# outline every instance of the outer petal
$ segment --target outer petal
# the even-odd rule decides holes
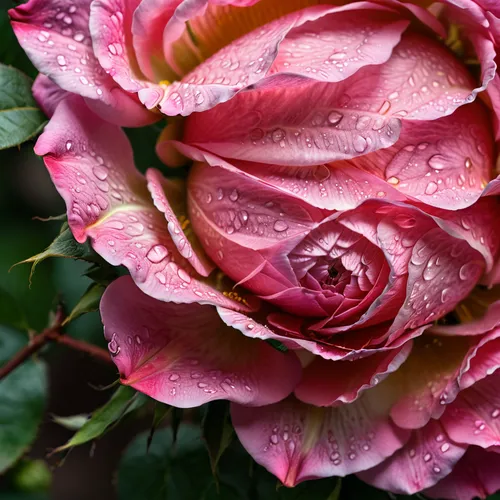
[[[151,106],[156,106],[167,115],[188,115],[195,111],[204,111],[228,100],[241,89],[265,80],[268,73],[307,76],[315,79],[334,82],[343,80],[367,64],[379,64],[387,60],[409,21],[399,19],[399,14],[374,4],[364,2],[360,8],[356,4],[338,8],[333,8],[326,5],[311,7],[279,18],[229,44],[200,64],[180,81],[169,86],[158,101],[151,100],[149,94],[157,90],[141,92],[141,99]],[[301,47],[310,46],[306,65]],[[356,31],[358,21],[366,27],[363,33]],[[312,32],[320,36],[306,38]],[[344,50],[340,52],[335,48],[341,46]],[[311,50],[314,56],[310,58]],[[291,37],[288,42],[287,35]]]
[[[296,397],[302,401],[317,406],[337,406],[343,403],[350,403],[357,399],[365,391],[376,385],[386,378],[389,374],[397,370],[410,354],[412,343],[408,342],[401,348],[386,352],[375,353],[374,355],[355,361],[339,361],[333,362],[317,357],[306,367],[301,381],[295,390]]]
[[[74,96],[59,105],[54,116],[35,146],[36,153],[43,156],[52,178],[67,205],[69,223],[76,240],[83,243],[89,236],[95,250],[112,265],[123,265],[128,268],[137,284],[144,291],[157,299],[178,302],[193,302],[214,303],[231,307],[247,309],[241,298],[236,302],[226,297],[211,286],[200,280],[188,262],[180,255],[171,239],[163,213],[156,210],[149,195],[144,177],[134,168],[132,150],[124,133],[117,127],[102,121],[89,110],[78,97]]]
[[[475,447],[470,447],[464,456],[458,463],[450,474],[436,485],[423,493],[430,498],[435,498],[451,500],[472,500],[477,497],[484,499],[495,492],[500,489],[500,475],[497,473],[500,468],[500,454],[492,452],[487,452]]]
[[[52,117],[59,102],[66,97],[68,93],[55,84],[47,77],[45,75],[39,74],[36,78],[32,87],[32,91],[36,101],[48,117]]]
[[[104,71],[95,57],[93,52],[88,25],[90,0],[82,0],[76,4],[62,0],[29,0],[29,2],[9,11],[13,28],[22,46],[37,68],[63,89],[83,96],[107,110],[108,120],[128,126],[137,126],[147,124],[157,119],[155,115],[145,110],[137,100],[126,95]]]
[[[161,402],[184,408],[198,406],[212,400],[226,399],[250,406],[266,405],[281,400],[291,392],[300,377],[301,367],[297,357],[292,353],[281,353],[264,342],[247,338],[229,327],[224,326],[213,307],[159,302],[144,294],[136,287],[130,277],[121,277],[108,287],[101,301],[101,312],[111,355],[120,372],[122,383],[129,385]]]
[[[500,397],[498,391],[500,377],[497,373],[483,379],[461,393],[441,419],[446,430],[452,439],[457,442],[488,448],[500,445]]]
[[[449,439],[441,424],[437,421],[431,421],[422,429],[414,431],[410,439],[405,446],[379,465],[359,475],[364,481],[381,489],[399,494],[412,495],[432,486],[452,472],[453,468],[466,452],[467,447],[455,443]]]
[[[388,401],[378,393],[374,388],[353,403],[335,408],[321,409],[307,405],[291,398],[277,404],[251,410],[233,403],[231,410],[232,422],[242,444],[257,462],[274,474],[287,486],[292,486],[304,480],[333,476],[343,476],[373,467],[392,454],[403,445],[410,433],[394,426],[387,417]]]

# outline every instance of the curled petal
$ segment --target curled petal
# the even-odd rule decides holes
[[[235,330],[224,325],[213,307],[196,304],[179,304],[160,302],[142,293],[129,277],[121,277],[108,287],[101,301],[101,313],[111,355],[120,372],[122,383],[129,385],[161,402],[184,408],[195,407],[215,399],[225,399],[249,406],[267,405],[278,401],[290,394],[300,377],[301,367],[297,357],[292,352],[281,353],[264,342],[247,338]]]
[[[45,156],[44,161],[56,186],[67,205],[69,225],[77,241],[83,242],[90,237],[94,249],[112,265],[123,265],[128,268],[138,286],[151,296],[165,301],[213,303],[242,310],[248,309],[245,301],[239,297],[236,301],[228,297],[237,295],[229,293],[227,297],[200,278],[180,253],[171,238],[165,218],[155,207],[146,186],[146,180],[134,167],[132,149],[123,131],[117,127],[101,120],[88,109],[78,96],[73,96],[61,102],[35,147],[36,154]]]
[[[364,481],[381,489],[395,493],[407,495],[412,495],[432,486],[452,472],[453,468],[466,452],[467,447],[457,444],[450,440],[439,421],[432,420],[424,428],[413,431],[412,436],[405,446],[379,465],[358,475]]]
[[[409,436],[409,432],[398,428],[388,419],[388,409],[390,403],[376,388],[366,392],[353,403],[334,408],[319,408],[305,404],[291,398],[276,404],[255,409],[249,409],[234,403],[231,408],[232,421],[238,437],[243,445],[256,461],[276,476],[286,485],[290,487],[303,481],[322,477],[343,476],[373,467],[391,455],[405,443]]]

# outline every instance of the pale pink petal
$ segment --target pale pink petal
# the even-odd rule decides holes
[[[82,0],[77,3],[73,3],[62,0],[29,0],[29,2],[9,11],[14,31],[20,43],[38,70],[46,75],[64,90],[82,95],[92,102],[101,103],[107,111],[107,119],[126,126],[138,126],[150,123],[156,119],[155,115],[145,110],[135,98],[128,98],[122,95],[122,91],[100,65],[94,54],[88,26],[89,20],[90,0]]]
[[[406,299],[405,303],[396,317],[392,328],[393,332],[407,328],[413,328],[434,321],[452,310],[459,301],[465,298],[479,280],[485,268],[484,258],[465,241],[453,238],[440,229],[435,227],[423,235],[414,245],[410,262],[408,266],[408,279]]]
[[[473,204],[480,196],[492,173],[494,144],[488,116],[482,104],[477,102],[457,109],[452,115],[431,121],[404,121],[399,140],[394,146],[350,161],[348,167],[355,166],[378,174],[399,191],[429,205],[446,209],[460,209]]]
[[[295,390],[295,396],[302,401],[317,406],[338,406],[343,403],[351,403],[359,397],[363,391],[375,386],[383,380],[391,373],[398,369],[407,358],[412,348],[412,343],[408,342],[401,348],[386,352],[381,352],[357,361],[339,361],[335,362],[326,360],[320,357],[315,357],[311,364],[304,368],[303,376],[300,383]]]
[[[56,108],[60,101],[66,97],[68,93],[52,82],[49,78],[42,74],[39,74],[34,81],[32,88],[33,95],[36,101],[48,117],[51,117],[54,113]]]
[[[208,276],[215,267],[204,252],[196,236],[188,224],[186,201],[187,190],[184,182],[175,182],[170,179],[165,179],[158,170],[150,169],[146,173],[146,178],[148,182],[148,188],[151,193],[154,203],[157,209],[164,214],[168,223],[167,227],[173,242],[181,255],[188,260],[197,272],[204,276]],[[186,225],[184,229],[178,218],[182,217]]]
[[[365,392],[360,398],[353,403],[334,408],[319,408],[302,403],[292,398],[273,405],[252,409],[233,404],[231,408],[232,421],[236,432],[242,444],[257,462],[276,476],[286,485],[291,487],[303,481],[318,478],[334,476],[343,476],[365,470],[378,464],[402,446],[409,437],[409,432],[398,428],[391,423],[388,417],[389,400],[375,388]]]
[[[412,495],[432,486],[452,472],[453,468],[466,452],[466,446],[459,445],[450,440],[439,421],[432,420],[424,428],[413,431],[412,436],[405,446],[379,465],[358,475],[362,480],[378,488],[398,494]]]
[[[143,77],[136,69],[137,65],[133,49],[131,36],[132,16],[136,8],[140,4],[140,0],[93,0],[90,11],[89,27],[92,39],[94,52],[102,68],[126,91],[135,92],[144,87],[144,83],[137,81]]]
[[[366,79],[364,89],[355,88],[348,80],[340,84],[308,83],[293,86],[287,85],[271,87],[239,94],[228,102],[221,104],[206,112],[191,115],[187,121],[184,142],[223,157],[282,165],[314,165],[358,156],[394,144],[399,134],[400,124],[398,119],[379,114],[376,110],[365,112],[361,118],[357,109],[362,105],[356,98],[361,92],[368,92]],[[359,118],[361,122],[360,131],[356,126]],[[351,95],[346,94],[348,88],[352,89]],[[356,78],[361,72],[350,78]]]
[[[184,408],[196,407],[213,400],[226,399],[250,406],[256,406],[274,403],[289,395],[300,377],[301,369],[299,360],[293,352],[282,353],[262,341],[250,339],[223,324],[213,307],[196,304],[179,304],[160,302],[142,293],[135,285],[130,277],[121,277],[108,287],[101,301],[101,313],[110,352],[120,372],[122,383],[129,385],[161,402]]]
[[[481,380],[461,393],[440,419],[447,432],[454,441],[461,443],[487,448],[500,445],[500,395],[498,390],[500,379],[499,374],[493,374]],[[495,366],[498,368],[498,359]]]
[[[114,266],[123,265],[128,268],[137,285],[150,296],[166,301],[211,303],[239,309],[248,309],[245,300],[240,297],[237,301],[225,296],[200,278],[188,262],[180,255],[171,238],[164,215],[155,208],[146,186],[146,180],[134,167],[132,149],[124,133],[117,127],[101,120],[89,110],[76,95],[60,103],[54,116],[37,142],[35,149],[36,153],[45,156],[44,160],[54,182],[67,205],[69,225],[77,241],[83,242],[90,237],[94,250]]]
[[[500,468],[500,454],[483,450],[476,447],[469,447],[466,453],[454,468],[452,472],[435,486],[424,492],[424,495],[431,498],[451,500],[472,500],[477,497],[484,499],[495,492],[500,489],[500,474],[497,473]]]

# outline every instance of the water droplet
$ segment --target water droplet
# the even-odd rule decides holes
[[[272,434],[270,438],[271,443],[275,445],[277,445],[279,441],[279,439],[277,435],[276,434]]]
[[[171,381],[175,381],[179,379],[180,377],[180,375],[175,373],[173,373],[169,376],[169,380]]]
[[[158,263],[165,259],[169,254],[169,253],[165,246],[161,245],[154,245],[148,252],[146,256],[148,260],[149,260],[153,263]]]
[[[390,101],[386,100],[387,101],[384,101],[378,112],[380,113],[378,114],[385,114],[390,110],[391,106],[391,105]]]
[[[327,118],[330,125],[336,125],[340,123],[343,117],[343,114],[342,114],[337,111],[331,111],[328,116]]]
[[[430,453],[426,453],[428,454],[425,454],[423,458],[425,462],[429,462],[430,461],[432,457]]]
[[[184,282],[189,283],[191,282],[191,278],[187,272],[184,269],[180,268],[179,268],[177,272],[178,275]]]
[[[472,162],[470,158],[466,158],[465,162],[465,166],[467,169],[471,168],[472,164]]]
[[[239,196],[238,190],[234,189],[229,196],[229,199],[234,202],[236,202],[238,200]]]
[[[500,414],[500,410],[499,409],[495,409],[491,414],[492,419],[493,418],[497,418]]]
[[[445,453],[449,450],[450,446],[449,443],[443,443],[440,448],[441,450],[441,452]]]
[[[272,132],[271,137],[272,135],[272,140],[277,143],[282,141],[283,139],[284,141],[285,135],[286,135],[284,130],[280,128],[277,128]]]
[[[461,267],[459,271],[459,278],[462,280],[466,280],[470,278],[471,277],[476,266],[473,262],[469,262],[461,266]]]
[[[359,153],[360,153],[364,152],[367,148],[368,144],[366,140],[363,136],[359,135],[354,138],[353,143],[354,149]]]
[[[430,195],[434,194],[438,189],[438,185],[434,182],[430,182],[427,186],[425,190],[425,194]]]
[[[400,182],[400,180],[396,177],[391,177],[387,179],[387,181],[388,183],[395,186],[399,184]]]
[[[429,166],[433,169],[437,170],[441,170],[445,168],[446,166],[446,159],[443,155],[437,154],[431,157],[428,161]]]
[[[65,66],[66,64],[66,60],[64,56],[63,55],[59,55],[56,57],[57,63],[61,66]]]
[[[113,333],[112,337],[109,343],[108,344],[108,349],[112,357],[114,357],[118,355],[120,351],[120,347],[116,339],[116,333]]]
[[[208,387],[208,384],[203,382],[199,382],[197,385],[198,387],[203,389],[204,388]]]
[[[278,232],[283,232],[287,230],[289,226],[288,225],[285,221],[281,220],[277,220],[274,224],[274,230]]]

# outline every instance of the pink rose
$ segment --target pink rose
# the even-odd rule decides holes
[[[109,286],[100,305],[109,348],[124,383],[175,407],[192,407],[217,399],[231,400],[234,429],[250,454],[289,487],[311,478],[359,473],[364,480],[390,491],[466,500],[498,490],[500,402],[494,390],[500,359],[497,337],[498,303],[473,322],[445,327],[449,314],[463,318],[463,303],[477,284],[500,281],[499,240],[496,230],[499,184],[494,175],[500,96],[495,60],[500,38],[498,9],[486,1],[455,0],[428,9],[391,0],[353,3],[342,6],[295,1],[146,1],[125,3],[99,0],[78,4],[32,0],[11,12],[15,30],[33,60],[58,86],[40,76],[34,92],[52,118],[36,146],[68,208],[68,221],[77,241],[91,240],[93,248],[113,265],[124,265],[131,273]],[[140,125],[160,118],[154,108],[167,115],[190,116],[170,120],[156,148],[167,165],[195,161],[186,182],[166,178],[151,168],[144,176],[135,169],[131,147],[117,124]],[[482,66],[475,77],[464,61],[477,58]],[[279,342],[289,349],[281,353],[263,340]]]

